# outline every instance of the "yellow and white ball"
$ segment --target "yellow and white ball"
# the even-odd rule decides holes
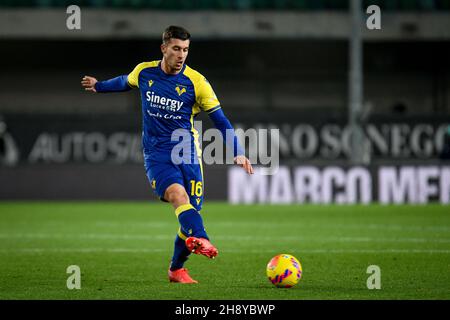
[[[298,283],[302,276],[302,267],[298,259],[293,256],[289,254],[281,254],[272,258],[269,262],[266,269],[266,273],[269,280],[273,284],[277,287],[284,288],[290,288]]]

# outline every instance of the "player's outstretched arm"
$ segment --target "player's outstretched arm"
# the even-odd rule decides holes
[[[127,80],[128,75],[124,75],[104,81],[99,81],[95,78],[90,76],[84,76],[82,79],[81,84],[85,89],[87,91],[103,93],[104,92],[122,92],[126,91],[131,90],[131,88]]]
[[[248,158],[244,154],[244,152],[240,145],[234,132],[234,129],[229,121],[223,112],[220,108],[208,114],[210,118],[213,122],[216,128],[220,130],[222,134],[223,139],[227,142],[228,147],[233,146],[234,160],[235,164],[240,166],[249,174],[253,174],[254,172],[253,168]],[[232,137],[233,141],[228,141],[227,137]],[[227,135],[227,131],[232,134]]]

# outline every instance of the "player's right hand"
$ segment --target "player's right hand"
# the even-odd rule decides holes
[[[87,91],[97,92],[95,88],[95,84],[98,82],[96,78],[88,76],[85,75],[82,79],[81,84],[85,89]]]

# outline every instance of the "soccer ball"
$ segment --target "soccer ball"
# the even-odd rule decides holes
[[[269,280],[273,284],[277,287],[284,288],[289,288],[297,284],[301,278],[302,274],[302,267],[298,259],[291,255],[287,254],[281,254],[272,258],[269,262],[266,269],[266,273]]]

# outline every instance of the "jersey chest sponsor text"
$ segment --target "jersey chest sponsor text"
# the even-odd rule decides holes
[[[146,99],[149,103],[150,107],[156,108],[169,111],[176,112],[180,110],[183,105],[183,103],[185,102],[174,99],[159,96],[155,92],[151,91],[146,91]]]

